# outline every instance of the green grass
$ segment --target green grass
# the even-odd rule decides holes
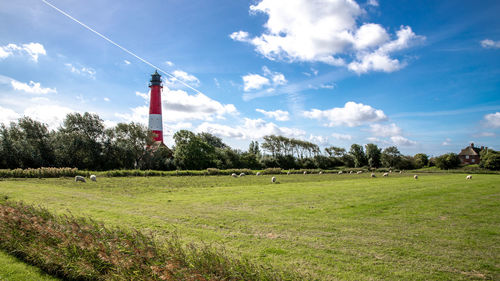
[[[60,279],[48,275],[39,269],[33,266],[30,266],[9,255],[2,251],[0,251],[0,281],[24,281],[28,280],[47,281],[55,281]]]
[[[279,269],[292,268],[322,280],[445,280],[500,279],[500,175],[474,175],[472,180],[466,182],[464,174],[435,174],[421,175],[417,181],[407,174],[371,179],[366,175],[328,175],[278,175],[279,184],[270,184],[271,176],[232,178],[227,176],[124,178],[99,178],[97,183],[76,183],[71,179],[7,179],[0,181],[0,196],[42,205],[54,212],[63,214],[69,211],[74,215],[91,217],[106,224],[152,231],[161,239],[176,231],[185,243],[203,241],[217,247],[222,244],[230,254],[237,256],[243,255],[260,264],[269,264]]]

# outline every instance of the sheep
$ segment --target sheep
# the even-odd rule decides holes
[[[324,173],[322,172],[321,170],[319,173],[320,175]]]
[[[358,171],[357,174],[361,174],[362,172],[363,171]]]
[[[353,172],[354,171],[350,171],[349,174],[352,174]]]
[[[472,179],[472,175],[467,175],[466,178],[466,180],[468,180]]]
[[[389,170],[389,173],[392,173],[392,170]]]
[[[245,176],[245,173],[240,173],[239,177],[241,177]]]
[[[288,170],[287,175],[290,175],[292,173],[289,171]]]
[[[80,182],[78,181],[83,182],[85,183],[86,181],[84,177],[82,176],[77,176],[79,175],[75,176],[75,182]]]
[[[276,182],[276,177],[273,176],[271,179],[271,182],[274,183]]]
[[[399,171],[399,174],[402,174],[402,171]]]
[[[303,174],[306,175],[307,173],[307,171],[304,171]]]
[[[338,174],[343,174],[343,171],[339,171]]]
[[[383,177],[388,177],[389,174],[387,172],[383,174]]]
[[[237,174],[233,173],[230,175],[233,177],[237,177]]]
[[[377,176],[373,173],[371,173],[370,177],[375,178]]]
[[[414,179],[417,180],[418,179],[418,175],[414,175]]]
[[[90,175],[90,180],[96,182],[96,175]]]
[[[256,176],[260,176],[261,174],[261,172],[257,172],[256,175]]]

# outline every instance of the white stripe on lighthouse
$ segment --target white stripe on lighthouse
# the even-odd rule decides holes
[[[162,115],[160,114],[150,114],[149,117],[149,130],[156,131],[163,131],[162,120]]]

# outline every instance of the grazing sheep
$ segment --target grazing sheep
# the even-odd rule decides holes
[[[338,174],[343,174],[343,171],[339,171]]]
[[[371,173],[370,177],[375,178],[377,176],[373,173]]]
[[[274,183],[276,182],[276,177],[273,176],[271,179],[271,182]]]
[[[358,171],[357,174],[361,174],[362,172],[363,171]]]
[[[324,173],[322,172],[321,170],[319,173],[320,175]]]
[[[392,170],[389,170],[389,173],[392,173]]]
[[[287,175],[290,175],[292,173],[289,171],[288,170]]]
[[[75,176],[75,182],[80,182],[78,181],[82,182],[86,182],[85,178],[82,176]]]
[[[352,174],[353,172],[354,171],[350,171],[349,174]]]
[[[94,175],[90,175],[90,180],[96,182],[96,176]]]
[[[468,180],[472,179],[472,175],[467,175],[466,178],[466,180]]]
[[[400,174],[402,174],[402,171],[399,171]]]
[[[307,173],[307,171],[304,171],[303,174],[306,175]]]
[[[418,175],[414,175],[414,179],[417,180],[418,179]]]
[[[383,174],[384,177],[388,177],[389,174],[387,172]]]
[[[237,177],[237,174],[233,173],[230,175],[233,177]]]
[[[239,177],[241,177],[245,176],[245,173],[240,173]]]
[[[256,175],[256,176],[260,176],[261,174],[261,172],[257,172]]]

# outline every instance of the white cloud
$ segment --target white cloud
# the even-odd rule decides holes
[[[265,76],[270,78],[275,86],[280,85],[284,85],[288,82],[285,77],[282,73],[276,72],[271,71],[268,67],[265,66],[262,68]]]
[[[219,87],[221,86],[217,78],[214,78],[214,82],[217,88],[221,88]]]
[[[491,132],[483,132],[479,135],[482,137],[495,137],[496,135],[495,133]]]
[[[262,109],[256,109],[256,111],[261,113],[265,115],[265,116],[269,118],[273,118],[277,120],[278,121],[288,121],[289,119],[289,112],[287,111],[278,110],[274,111],[266,111]]]
[[[296,128],[280,127],[271,122],[267,122],[261,119],[254,119],[244,118],[244,123],[238,126],[232,127],[230,126],[205,122],[198,126],[196,130],[198,132],[208,132],[221,137],[226,137],[242,139],[260,139],[265,136],[273,134],[285,136],[293,138],[302,138],[306,135],[305,131]]]
[[[24,91],[24,92],[32,94],[42,94],[57,93],[57,91],[54,87],[54,89],[50,88],[42,88],[40,83],[37,83],[33,81],[30,81],[29,84],[23,83],[15,80],[11,80],[11,84],[14,90]]]
[[[269,79],[260,75],[256,74],[249,74],[242,77],[244,84],[244,91],[248,91],[260,89],[265,86],[270,84],[270,83]]]
[[[402,136],[394,136],[390,137],[391,141],[396,145],[401,146],[413,146],[417,144],[417,142],[410,140]]]
[[[165,64],[169,66],[173,66],[174,64],[174,63],[170,61],[166,61]]]
[[[498,128],[500,127],[500,112],[498,112],[494,113],[488,114],[484,116],[485,122],[485,124],[487,127]]]
[[[0,46],[0,59],[6,58],[15,54],[26,54],[30,56],[33,61],[37,62],[40,55],[46,55],[46,50],[45,50],[43,45],[39,43],[35,43],[31,42],[33,43],[24,44],[20,46],[12,43],[4,46]]]
[[[198,78],[193,75],[187,73],[187,72],[180,70],[176,70],[172,72],[173,77],[168,77],[165,81],[166,84],[171,87],[175,87],[179,81],[195,86],[199,86],[200,82]]]
[[[442,144],[442,146],[447,146],[451,145],[452,140],[450,138],[446,138],[446,139]]]
[[[124,60],[124,63],[128,65],[132,64],[131,63],[130,61],[126,60]]]
[[[424,38],[414,34],[409,27],[402,27],[397,33],[397,39],[390,41],[391,37],[383,26],[375,23],[365,23],[358,27],[359,17],[367,13],[353,0],[329,0],[325,1],[295,0],[282,1],[270,0],[261,0],[250,6],[251,13],[262,13],[268,16],[268,21],[264,24],[265,32],[259,36],[253,37],[245,31],[236,31],[229,36],[234,40],[248,43],[254,46],[256,51],[271,60],[285,60],[291,62],[299,61],[308,62],[320,62],[338,66],[349,65],[349,69],[358,73],[363,73],[369,71],[383,71],[390,72],[404,67],[405,63],[390,57],[396,51],[408,48],[415,42]],[[354,52],[356,58],[354,62],[346,62]],[[367,5],[378,6],[378,1],[370,0]]]
[[[402,134],[402,130],[395,124],[393,123],[388,125],[374,124],[370,124],[370,129],[371,133],[375,136],[384,137],[397,136]]]
[[[104,97],[103,100],[107,102],[110,102],[110,99],[108,97]]]
[[[136,96],[142,97],[144,99],[148,102],[149,102],[150,96],[150,92],[142,93],[137,91],[135,92]]]
[[[35,105],[29,107],[24,110],[24,115],[29,117],[33,119],[47,124],[50,129],[56,129],[60,125],[61,125],[65,118],[67,114],[77,112],[67,107],[56,105]]]
[[[141,106],[133,108],[129,109],[133,112],[124,114],[122,113],[115,113],[115,116],[120,118],[126,121],[127,122],[134,122],[143,124],[147,125],[148,123],[149,111],[149,107],[147,106]]]
[[[93,79],[95,79],[95,76],[96,72],[93,68],[89,67],[76,67],[71,64],[71,63],[67,63],[65,64],[71,72],[80,75],[87,76]]]
[[[329,140],[328,137],[312,135],[309,136],[309,141],[316,144],[324,146],[329,144]]]
[[[359,126],[365,123],[377,122],[386,120],[387,118],[382,110],[375,109],[371,106],[353,102],[347,102],[343,108],[334,108],[327,110],[312,109],[311,111],[306,111],[303,113],[305,117],[312,119],[316,119],[320,120],[325,119],[329,122],[324,125],[330,127],[341,126],[345,126],[352,127]]]
[[[367,4],[371,6],[375,6],[375,7],[379,6],[379,4],[377,0],[368,0]]]
[[[0,123],[6,124],[6,125],[10,123],[11,122],[15,121],[21,117],[18,113],[13,110],[9,108],[5,108],[1,106],[0,107]]]
[[[352,140],[352,136],[348,134],[343,134],[333,133],[332,136],[333,137],[338,140],[344,140],[344,141],[348,140]]]
[[[490,39],[485,39],[480,42],[482,47],[485,48],[500,48],[500,41],[494,41]]]
[[[248,40],[249,40],[249,33],[244,31],[240,31],[236,32],[232,32],[234,33],[230,34],[230,38],[236,41],[240,41],[244,42]]]

